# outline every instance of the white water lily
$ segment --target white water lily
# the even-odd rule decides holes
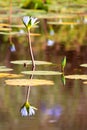
[[[24,16],[23,18],[23,22],[27,29],[28,28],[29,29],[38,23],[37,18],[36,18],[29,16]]]
[[[21,111],[20,111],[22,116],[30,116],[35,115],[35,110],[36,110],[38,109],[34,107],[29,104],[29,102],[26,102],[21,109]]]

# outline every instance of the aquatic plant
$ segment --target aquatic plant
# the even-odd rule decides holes
[[[64,56],[61,62],[61,69],[63,72],[64,74],[64,69],[66,65],[66,56]]]

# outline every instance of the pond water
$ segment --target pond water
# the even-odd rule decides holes
[[[15,86],[17,87],[10,86],[5,84],[5,80],[8,78],[0,78],[0,129],[3,130],[25,130],[23,129],[30,130],[63,130],[86,130],[87,126],[87,85],[83,84],[83,80],[77,79],[68,79],[64,77],[66,81],[66,83],[65,84],[63,79],[61,75],[35,75],[34,78],[51,80],[54,81],[54,85],[52,87],[51,85],[47,86],[39,86],[31,87],[30,100],[31,105],[35,106],[38,110],[37,110],[35,115],[34,116],[26,117],[22,117],[20,111],[21,108],[25,102],[27,87],[21,87]],[[64,56],[66,56],[67,60],[67,62],[64,75],[81,74],[87,74],[87,69],[83,67],[80,67],[80,64],[87,63],[87,46],[80,46],[79,51],[75,50],[65,50],[64,45],[60,45],[57,43],[51,46],[44,46],[45,43],[39,43],[37,44],[33,44],[33,48],[35,59],[35,60],[48,61],[54,63],[54,65],[40,65],[36,66],[36,70],[53,71],[57,71],[61,72],[61,61]],[[4,44],[1,44],[0,47],[1,52],[0,59],[1,65],[5,65],[14,69],[12,73],[16,73],[20,74],[21,71],[26,70],[26,68],[22,65],[15,65],[10,63],[11,60],[26,59],[30,59],[27,48],[22,45],[16,44],[16,52],[10,52],[8,49],[8,44],[6,48]],[[29,71],[31,67],[30,65],[27,69],[29,69]]]

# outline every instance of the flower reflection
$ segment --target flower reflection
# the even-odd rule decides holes
[[[62,114],[63,110],[63,109],[60,105],[56,105],[50,108],[48,108],[45,106],[47,105],[42,103],[41,106],[41,119],[42,117],[41,123],[44,124],[45,122],[52,123],[56,123],[59,119]]]
[[[15,52],[16,50],[15,45],[12,43],[10,47],[11,52]]]
[[[31,106],[29,102],[26,102],[22,107],[20,111],[22,116],[30,116],[35,115],[35,110],[36,110],[38,109],[33,106]]]
[[[24,16],[23,18],[23,22],[27,29],[29,29],[38,23],[37,18],[32,17],[28,16]]]

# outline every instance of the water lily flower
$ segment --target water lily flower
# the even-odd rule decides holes
[[[33,106],[31,106],[29,102],[27,102],[22,106],[21,111],[20,111],[22,116],[30,116],[35,115],[35,110],[36,110],[38,109]]]
[[[27,29],[29,29],[38,23],[37,18],[36,18],[29,16],[24,16],[23,18],[23,22]]]

